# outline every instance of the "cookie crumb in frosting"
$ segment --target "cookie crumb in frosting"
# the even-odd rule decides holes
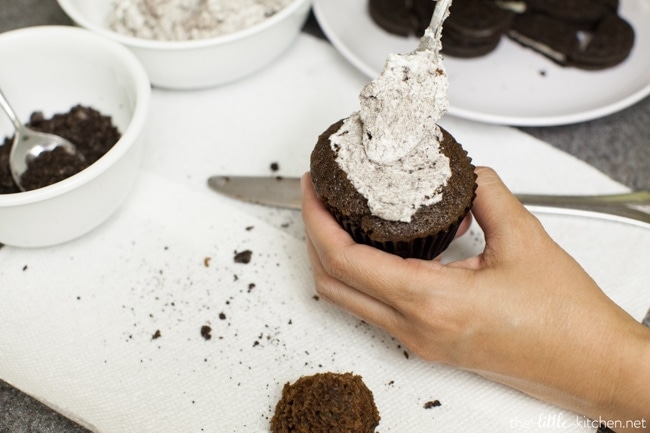
[[[441,406],[441,402],[438,400],[434,400],[432,401],[428,401],[423,405],[424,409],[430,409],[432,408]]]

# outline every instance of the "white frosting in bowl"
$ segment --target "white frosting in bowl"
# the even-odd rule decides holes
[[[111,29],[125,35],[147,39],[177,41],[211,38],[244,30],[263,21],[288,5],[293,0],[113,0],[113,9],[109,18]]]

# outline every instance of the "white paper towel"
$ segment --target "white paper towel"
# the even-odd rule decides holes
[[[314,298],[298,213],[238,203],[206,190],[205,180],[212,174],[271,174],[270,163],[278,162],[281,175],[299,175],[308,169],[308,158],[317,136],[330,124],[356,110],[358,92],[366,79],[350,67],[328,44],[303,34],[289,52],[266,71],[229,86],[193,92],[154,91],[144,172],[125,206],[103,226],[79,240],[57,247],[31,250],[0,248],[0,377],[98,432],[265,432],[284,383],[322,370],[359,373],[374,393],[382,417],[379,432],[410,432],[557,431],[582,432],[594,430],[584,419],[468,373],[424,362],[410,355],[395,339]],[[514,191],[580,193],[616,192],[626,189],[585,164],[516,130],[446,117],[443,125],[465,145],[477,164],[495,166]],[[575,256],[615,301],[640,320],[650,302],[647,291],[650,231],[628,225],[584,218],[544,215],[541,220],[559,243]],[[476,227],[452,246],[448,257],[469,255],[483,247],[480,229]],[[251,263],[235,263],[234,254],[251,249]],[[424,409],[425,402],[439,399],[440,407]],[[210,340],[200,334],[203,326],[210,326]]]

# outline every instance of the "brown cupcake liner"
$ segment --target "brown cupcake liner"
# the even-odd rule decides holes
[[[472,207],[468,207],[463,215],[456,221],[448,226],[448,228],[428,236],[414,238],[408,241],[400,240],[383,242],[374,240],[349,218],[345,215],[332,208],[329,209],[342,228],[348,232],[357,243],[369,245],[389,253],[397,255],[403,258],[416,258],[426,260],[431,260],[440,255],[443,251],[447,249],[453,240],[464,218]]]

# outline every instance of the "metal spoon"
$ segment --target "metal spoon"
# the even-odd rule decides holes
[[[10,153],[9,162],[11,173],[15,183],[21,191],[26,191],[21,182],[21,177],[28,167],[28,163],[35,159],[42,152],[47,151],[51,151],[58,147],[63,147],[70,155],[76,155],[83,160],[84,158],[82,154],[78,152],[74,144],[63,138],[53,134],[44,133],[33,130],[23,125],[18,118],[15,112],[0,89],[0,105],[7,114],[14,125],[15,129],[15,134]]]
[[[436,50],[437,42],[441,40],[442,29],[444,20],[449,16],[449,9],[453,0],[437,0],[430,23],[428,27],[431,31],[432,35],[425,34],[421,39],[416,51]]]

